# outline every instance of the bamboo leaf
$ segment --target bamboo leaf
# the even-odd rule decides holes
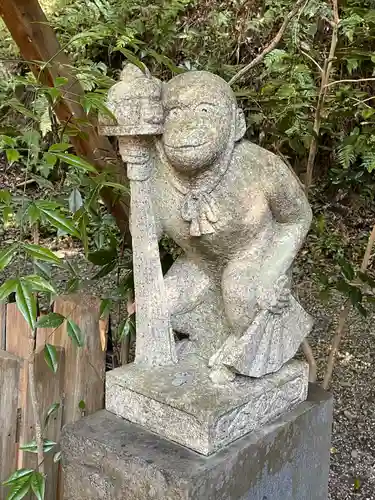
[[[76,188],[74,188],[71,193],[68,200],[69,204],[69,210],[74,213],[75,213],[82,207],[83,203],[82,197],[80,191]]]
[[[72,146],[68,143],[57,143],[50,146],[49,151],[50,153],[63,152],[64,152]]]
[[[31,287],[33,291],[38,292],[49,292],[57,295],[57,291],[55,287],[48,281],[42,277],[37,275],[30,275],[25,277],[21,278],[21,281],[25,282]]]
[[[104,248],[100,250],[93,252],[89,252],[88,255],[88,260],[94,264],[100,266],[104,266],[110,263],[116,259],[117,257],[117,249],[113,247],[109,247],[111,248]]]
[[[8,280],[0,286],[0,301],[4,301],[11,293],[15,292],[17,287],[19,283],[19,279],[12,279]]]
[[[28,244],[24,243],[23,247],[30,256],[37,259],[47,262],[54,263],[59,265],[63,264],[62,263],[61,259],[54,253],[50,250],[46,248],[39,245],[32,244]]]
[[[56,452],[53,458],[53,462],[56,463],[60,461],[61,459],[61,453],[62,455],[61,451],[57,451],[59,452]]]
[[[35,326],[38,328],[56,328],[60,326],[65,320],[64,316],[58,313],[56,313],[52,312],[48,314],[39,318]]]
[[[0,252],[0,270],[3,270],[12,260],[16,253],[18,248],[18,244],[14,244],[10,246],[1,251]]]
[[[27,469],[23,468],[17,470],[13,473],[12,473],[10,477],[2,483],[5,486],[15,483],[21,479],[24,479],[31,476],[35,470],[31,469]]]
[[[85,160],[75,155],[68,153],[56,153],[58,152],[54,153],[57,158],[71,166],[78,168],[87,172],[95,173],[99,173],[95,167]]]
[[[104,318],[108,317],[110,310],[112,302],[111,299],[106,298],[101,301],[100,310],[100,318]]]
[[[16,303],[18,308],[22,314],[31,329],[33,330],[35,326],[36,317],[37,313],[37,303],[30,286],[24,279],[20,279],[16,288]]]
[[[74,236],[78,237],[79,239],[80,235],[78,231],[71,221],[65,217],[59,212],[55,210],[45,209],[41,209],[42,212],[47,221],[51,223],[54,227]]]
[[[31,487],[37,499],[38,500],[44,500],[45,492],[45,476],[43,475],[39,472],[35,471],[32,476],[31,479]]]
[[[52,345],[47,343],[44,348],[44,357],[47,364],[51,370],[55,373],[57,372],[58,365],[57,356],[57,352],[55,346]]]
[[[46,415],[44,423],[44,428],[46,428],[48,424],[50,417],[60,409],[60,403],[53,403],[48,409]]]
[[[20,449],[31,453],[37,453],[37,445],[35,440],[20,446]],[[49,439],[44,439],[43,442],[43,451],[46,453],[52,450],[52,449],[57,443],[53,441],[47,440]]]
[[[74,342],[78,347],[82,347],[84,345],[82,332],[80,328],[73,320],[69,319],[67,321],[67,332],[69,337],[71,337]]]
[[[28,493],[30,489],[30,479],[32,478],[26,478],[22,480],[19,480],[19,482],[14,484],[7,498],[7,500],[20,500],[25,497]]]

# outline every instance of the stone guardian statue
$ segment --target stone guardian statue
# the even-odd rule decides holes
[[[135,366],[114,370],[107,385],[109,409],[137,423],[146,424],[140,412],[146,411],[145,401],[135,400],[142,393],[147,400],[158,401],[158,409],[154,411],[147,405],[147,427],[202,453],[208,454],[306,398],[307,388],[307,369],[305,363],[290,361],[311,329],[313,321],[291,294],[291,267],[310,227],[311,210],[302,188],[292,172],[277,156],[244,139],[246,128],[243,112],[238,107],[233,91],[223,79],[209,72],[193,71],[181,74],[163,84],[154,78],[148,96],[140,93],[152,77],[133,65],[127,65],[121,75],[121,81],[110,90],[107,105],[117,120],[102,117],[100,133],[119,136],[120,151],[125,161],[130,162],[130,183],[147,181],[147,187],[132,203],[131,226],[134,244],[135,290],[137,313],[137,343],[140,337]],[[155,244],[165,233],[184,250],[165,277],[161,278]],[[208,423],[204,428],[188,423],[196,430],[186,436],[178,427],[178,411]],[[160,425],[160,412],[174,408],[177,413],[169,417],[168,431]],[[170,327],[187,338],[174,347]],[[133,406],[115,397],[119,387],[123,387]],[[170,424],[176,418],[176,429]]]

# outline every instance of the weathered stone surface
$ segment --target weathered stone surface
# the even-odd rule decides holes
[[[143,189],[143,195],[151,197],[148,204],[138,199],[131,206],[135,214],[133,226],[137,251],[135,289],[138,322],[151,316],[149,309],[170,314],[173,329],[188,336],[191,343],[189,350],[194,350],[208,362],[213,369],[212,377],[216,382],[233,380],[236,374],[258,377],[278,371],[282,365],[294,356],[301,342],[311,329],[311,319],[291,295],[289,275],[290,268],[310,226],[311,211],[303,190],[291,171],[277,156],[243,139],[246,129],[243,112],[238,108],[233,91],[222,78],[207,72],[192,71],[177,76],[163,84],[129,64],[122,73],[121,80],[110,90],[107,104],[117,119],[117,124],[107,117],[101,129],[102,133],[119,135],[121,155],[130,165],[128,172],[133,186],[137,169],[130,164],[147,165],[150,171],[146,182],[151,190]],[[177,259],[165,279],[166,294],[160,292],[162,285],[146,270],[155,267],[156,258],[146,260],[155,243],[155,232],[159,238],[165,233],[183,249],[184,255]],[[139,327],[142,346],[137,352],[136,361],[146,365],[165,364],[165,360],[175,360],[170,347],[166,356],[156,355],[157,341],[149,334],[145,336]],[[126,147],[121,138],[132,136],[139,138],[152,134],[156,140],[145,142],[143,148]],[[169,346],[170,338],[165,322],[156,336]],[[153,307],[156,301],[162,302],[165,295],[168,299],[168,307]],[[152,231],[141,230],[145,219],[152,222]],[[140,269],[145,279],[138,279]],[[159,317],[154,314],[154,323]]]
[[[312,386],[307,401],[274,422],[238,440],[230,446],[207,458],[157,436],[106,411],[102,411],[64,428],[62,440],[64,475],[64,500],[71,500],[327,500],[332,408],[332,400],[322,389]]]
[[[308,368],[306,363],[299,361],[291,361],[278,372],[259,379],[251,379],[247,377],[237,377],[233,383],[215,384],[210,380],[207,364],[200,358],[190,354],[176,365],[145,370],[139,365],[134,364],[118,368],[107,373],[106,390],[106,409],[135,423],[139,424],[156,433],[205,455],[210,454],[247,433],[262,426],[288,411],[306,399],[308,383]]]

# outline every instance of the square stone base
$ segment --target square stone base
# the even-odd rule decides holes
[[[111,412],[171,440],[205,455],[210,454],[248,433],[263,426],[306,400],[308,385],[308,365],[301,361],[290,361],[278,372],[259,379],[237,376],[235,381],[222,385],[213,384],[209,377],[209,369],[201,358],[191,355],[174,366],[143,369],[141,365],[132,364],[121,367],[107,373],[106,390],[106,409]]]
[[[206,457],[159,437],[143,428],[122,419],[104,410],[64,428],[61,442],[64,473],[64,500],[71,500],[327,500],[332,410],[332,400],[326,392],[315,386],[311,386],[308,400],[272,423],[243,437],[210,457]]]

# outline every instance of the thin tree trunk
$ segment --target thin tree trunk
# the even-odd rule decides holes
[[[327,91],[327,87],[330,76],[338,42],[338,29],[340,21],[338,7],[338,0],[332,0],[334,16],[334,20],[331,24],[333,30],[332,35],[330,49],[328,57],[325,61],[321,75],[321,84],[315,113],[313,129],[313,135],[310,146],[305,181],[305,188],[307,193],[311,186],[313,179],[313,173],[318,146],[318,142],[321,125],[321,118]]]
[[[36,337],[36,330],[34,330],[33,335],[30,339],[30,343],[28,363],[29,384],[30,392],[30,396],[32,404],[34,416],[35,439],[37,450],[37,470],[42,474],[44,474],[44,448],[42,427],[39,401],[37,394],[35,376],[35,359]]]
[[[343,305],[339,317],[339,321],[336,333],[333,339],[332,345],[327,364],[325,376],[324,375],[323,388],[327,390],[332,376],[337,352],[343,336],[346,323],[349,313],[351,309],[351,304],[348,299]],[[369,237],[366,249],[361,265],[361,272],[365,272],[368,266],[375,241],[375,224]]]

